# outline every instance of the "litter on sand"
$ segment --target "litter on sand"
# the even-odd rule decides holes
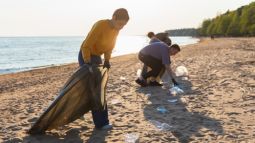
[[[158,112],[163,114],[168,112],[168,111],[165,107],[161,106],[160,106],[156,108],[158,109],[157,110]]]
[[[149,122],[151,122],[155,127],[161,131],[168,131],[173,129],[173,127],[166,123],[162,123],[158,121],[154,120],[149,120]]]
[[[175,103],[179,100],[175,99],[169,99],[171,100],[166,100],[171,103]]]
[[[129,133],[125,135],[125,142],[128,143],[134,143],[138,142],[139,137],[139,133]]]
[[[188,76],[188,71],[186,67],[184,66],[179,66],[177,67],[175,72],[176,76]]]
[[[169,89],[171,95],[174,95],[183,94],[184,92],[181,88],[177,86],[173,86],[173,87]]]
[[[126,78],[122,76],[121,75],[120,80],[126,80]]]

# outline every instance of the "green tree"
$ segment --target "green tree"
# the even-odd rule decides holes
[[[226,35],[229,36],[240,36],[241,35],[240,32],[240,28],[239,24],[240,18],[238,13],[236,11],[234,14],[234,17],[233,17],[231,22],[227,30]]]
[[[207,31],[209,24],[210,26],[211,20],[209,19],[205,20],[204,20],[202,24],[202,26],[199,31],[200,35],[205,36],[207,36]]]
[[[250,36],[250,35],[254,36],[255,19],[255,2],[253,2],[248,5],[244,6],[243,6],[234,11],[230,11],[228,10],[227,12],[212,19],[210,19],[204,20],[199,30],[200,35],[205,36],[211,35],[226,36]]]
[[[208,27],[207,30],[207,32],[206,32],[208,36],[211,35],[215,35],[216,33],[216,28],[215,30],[216,25],[215,20],[214,18]]]
[[[224,15],[220,18],[217,28],[217,32],[219,35],[223,35],[226,36],[226,33],[231,22],[231,15],[229,14],[225,15]]]
[[[255,36],[255,24],[251,25],[253,26],[250,26],[249,30],[249,34],[252,36]]]

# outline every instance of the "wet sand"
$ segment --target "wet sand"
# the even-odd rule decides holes
[[[0,142],[29,142],[33,143],[42,142],[48,143],[63,142],[90,142],[94,143],[103,142],[125,142],[126,135],[133,133],[139,137],[139,142],[221,142],[255,142],[255,44],[255,38],[222,38],[214,40],[202,39],[199,44],[189,45],[182,49],[181,53],[172,58],[173,67],[183,65],[189,70],[190,80],[178,79],[184,91],[184,95],[170,95],[167,88],[155,87],[140,88],[135,82],[137,70],[142,66],[138,59],[136,54],[116,57],[111,60],[112,66],[109,79],[107,91],[107,96],[110,122],[115,126],[111,131],[100,131],[94,129],[91,113],[85,114],[84,119],[80,119],[56,130],[52,130],[44,135],[29,136],[26,132],[47,107],[56,96],[61,88],[67,80],[78,67],[78,64],[73,64],[47,68],[12,74],[0,75]],[[167,130],[161,130],[154,125],[155,121],[168,124],[171,127]],[[162,114],[155,109],[160,106],[166,108],[168,112]],[[166,100],[177,99],[176,103],[171,103]]]

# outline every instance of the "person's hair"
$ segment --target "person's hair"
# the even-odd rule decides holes
[[[170,50],[171,48],[175,49],[180,52],[181,50],[179,46],[180,45],[174,44],[170,46]]]
[[[155,36],[154,32],[148,32],[147,37],[151,38]]]
[[[115,17],[117,21],[118,20],[124,20],[128,21],[129,20],[129,16],[128,11],[124,8],[118,8],[120,9],[116,9],[113,14],[112,17]]]

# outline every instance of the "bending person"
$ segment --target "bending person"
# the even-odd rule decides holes
[[[115,11],[112,16],[112,19],[107,19],[101,20],[95,23],[91,30],[88,34],[86,38],[82,43],[78,58],[80,67],[84,64],[98,64],[96,65],[102,64],[101,54],[102,55],[104,55],[104,62],[103,66],[109,69],[110,67],[110,62],[111,54],[116,42],[116,39],[120,30],[126,25],[129,19],[128,11],[123,8],[122,8],[115,10]],[[92,110],[92,115],[94,123],[96,128],[101,129],[111,129],[113,125],[109,124],[107,105],[104,111],[96,111]]]
[[[149,44],[151,44],[157,42],[163,42],[169,46],[171,46],[171,42],[172,44],[170,37],[169,39],[169,34],[165,32],[157,33],[155,36],[154,32],[148,32],[147,37],[150,38]],[[142,73],[143,74],[144,74],[148,71],[148,67],[147,66],[143,66]],[[161,77],[165,71],[165,69],[163,68],[160,73],[159,77]]]
[[[176,44],[174,44],[170,47],[164,43],[162,42],[157,42],[148,45],[145,47],[140,51],[138,56],[139,60],[143,62],[145,67],[146,66],[147,66],[151,68],[151,70],[145,73],[142,73],[140,77],[137,80],[136,78],[136,83],[142,86],[143,87],[148,86],[146,85],[157,86],[163,86],[155,80],[156,78],[159,74],[162,69],[165,68],[170,78],[174,84],[174,85],[178,85],[178,84],[175,79],[175,75],[173,72],[171,68],[171,61],[170,56],[173,56],[180,52],[180,47]],[[148,84],[146,79],[150,77],[153,77],[154,81],[152,81]]]

